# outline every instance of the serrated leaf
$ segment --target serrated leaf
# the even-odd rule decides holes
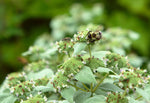
[[[96,83],[96,81],[95,77],[92,72],[90,68],[86,66],[84,66],[82,70],[75,76],[75,80],[76,79],[81,82],[84,83],[88,84],[95,83]]]
[[[150,101],[150,94],[144,90],[139,88],[136,88],[136,92],[138,93],[144,98],[148,101]]]
[[[104,83],[98,87],[99,89],[107,91],[119,92],[123,92],[125,90],[123,90],[117,86],[113,84],[109,83]]]
[[[51,77],[54,75],[52,70],[50,69],[44,69],[36,73],[31,72],[27,75],[27,79],[29,80],[33,80],[32,79],[34,80],[39,79],[46,77],[50,78]]]
[[[85,43],[76,43],[73,48],[74,48],[74,51],[73,56],[77,55],[78,54],[83,50],[84,50],[87,44]]]
[[[82,103],[88,98],[91,96],[91,92],[78,91],[76,92],[75,93],[73,99],[75,102],[76,103]]]
[[[75,88],[71,87],[67,88],[66,88],[61,91],[61,93],[62,97],[69,101],[71,103],[73,103],[73,96],[75,92]]]
[[[94,96],[90,98],[89,98],[82,103],[106,103],[105,96],[101,95],[96,95]]]

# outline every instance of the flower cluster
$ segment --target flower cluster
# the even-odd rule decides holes
[[[21,103],[45,103],[47,100],[48,99],[44,96],[43,98],[41,95],[37,95],[33,97],[31,94],[30,97],[27,97],[27,100],[23,101],[22,99]]]
[[[23,53],[23,56],[26,56],[35,54],[44,52],[46,50],[44,48],[37,46],[31,46],[28,51]]]
[[[73,78],[75,75],[76,74],[77,74],[84,65],[81,60],[82,59],[78,59],[81,57],[76,58],[75,57],[71,58],[63,63],[60,67],[60,68],[56,74],[56,76],[55,76],[53,81],[53,85],[55,88],[60,90],[62,88],[67,87],[68,82],[70,82]]]
[[[97,69],[99,67],[105,67],[104,62],[98,58],[96,58],[93,56],[94,57],[85,59],[86,63],[87,66],[94,70],[95,69]]]
[[[20,83],[15,86],[14,86],[10,88],[10,92],[17,96],[18,97],[25,96],[29,95],[27,94],[31,92],[29,91],[33,91],[32,90],[35,86],[35,82],[33,81],[27,81]]]
[[[87,27],[86,31],[84,28],[86,28],[84,26],[80,28],[80,32],[78,32],[78,33],[74,35],[74,38],[76,42],[87,42],[87,44],[92,44],[96,42],[94,41],[97,41],[101,39],[102,37],[101,29],[100,26],[97,25],[93,26],[95,25],[91,25],[87,26]]]
[[[128,100],[125,96],[124,98],[122,93],[117,93],[113,92],[112,94],[111,92],[109,93],[108,94],[106,101],[108,103],[128,103]]]
[[[58,46],[58,51],[59,53],[63,53],[68,54],[69,52],[69,51],[73,50],[73,45],[76,43],[70,38],[64,38],[64,39],[58,42],[56,42],[57,48]]]
[[[41,60],[37,62],[33,62],[25,66],[24,69],[25,72],[36,72],[41,70],[45,68],[48,68],[49,66],[49,62],[48,62],[45,60]]]
[[[40,79],[34,80],[35,83],[35,86],[46,86],[49,81],[49,79],[45,77]]]
[[[128,63],[127,57],[126,59],[125,57],[115,53],[110,53],[108,54],[103,58],[105,66],[108,68],[111,68],[114,72],[119,73],[120,73],[120,69],[123,68],[127,67],[126,68],[130,67],[130,65]]]
[[[16,73],[12,73],[10,74],[6,77],[8,81],[8,86],[11,87],[17,85],[17,84],[25,81],[26,80],[26,76],[25,72],[19,72],[21,73],[18,72],[14,72]]]
[[[128,89],[130,92],[131,90],[134,91],[136,87],[143,87],[148,81],[149,77],[144,77],[141,75],[145,72],[141,70],[128,69],[128,71],[123,70],[121,71],[118,85],[123,89]]]

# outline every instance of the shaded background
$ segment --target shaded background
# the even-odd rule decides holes
[[[57,16],[60,15],[65,14],[63,13],[68,14],[71,6],[76,3],[82,4],[85,8],[90,8],[96,3],[100,3],[103,5],[104,9],[102,17],[97,24],[102,24],[106,27],[111,27],[118,26],[126,29],[130,29],[139,33],[140,35],[140,39],[134,42],[133,47],[133,48],[139,56],[141,56],[150,57],[150,51],[149,53],[150,47],[150,34],[149,36],[150,30],[150,0],[94,0],[87,0],[89,1],[83,0],[29,0],[1,0],[0,3],[0,79],[0,84],[8,73],[12,72],[17,71],[22,68],[23,65],[20,63],[18,59],[21,55],[21,53],[27,50],[29,46],[33,44],[37,37],[43,33],[49,33],[51,32],[51,28],[49,25],[52,19]]]

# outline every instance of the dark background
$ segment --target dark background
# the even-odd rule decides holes
[[[0,3],[0,79],[0,84],[8,73],[20,70],[24,66],[19,62],[18,58],[21,57],[21,53],[27,50],[29,46],[33,44],[37,37],[43,33],[50,33],[51,29],[49,25],[52,19],[57,16],[60,15],[65,14],[63,13],[68,14],[70,8],[73,4],[77,3],[81,4],[86,8],[90,8],[96,3],[100,3],[103,5],[104,9],[103,17],[99,22],[99,24],[102,24],[106,27],[111,27],[118,26],[126,29],[130,29],[135,31],[139,33],[140,35],[140,39],[134,42],[133,48],[139,56],[144,56],[149,58],[150,56],[150,51],[149,53],[150,47],[150,11],[150,0],[81,0],[26,0],[1,0]]]

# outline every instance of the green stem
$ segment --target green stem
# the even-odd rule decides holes
[[[94,93],[97,89],[99,86],[109,74],[106,74],[96,86],[93,90],[92,93]]]
[[[89,52],[90,56],[90,59],[92,57],[91,52],[91,45],[88,45]]]
[[[69,51],[67,52],[69,59],[71,57]]]
[[[141,96],[138,97],[134,100],[137,100],[143,97]]]
[[[83,82],[82,84],[88,91],[89,89]]]
[[[92,93],[93,89],[93,84],[92,82],[90,87],[91,91],[91,94],[92,92],[91,97],[93,97],[93,91]]]
[[[76,88],[77,91],[79,89],[85,92],[87,92],[87,91],[79,87],[78,87],[75,85],[69,83],[69,85],[70,85]]]
[[[61,100],[62,97],[61,94],[58,100]]]
[[[127,92],[127,87],[124,92],[122,97],[124,98],[125,97]]]

